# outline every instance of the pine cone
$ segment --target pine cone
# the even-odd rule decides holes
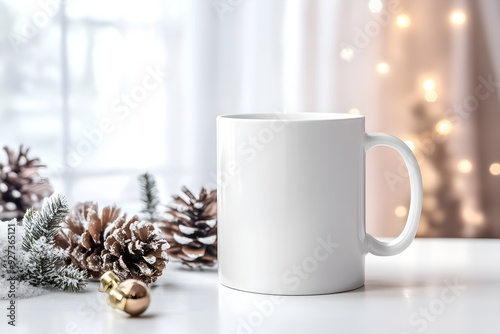
[[[77,204],[66,218],[66,220],[56,238],[56,245],[68,251],[69,257],[69,261],[79,268],[85,270],[94,278],[98,278],[107,270],[103,270],[102,259],[102,251],[104,247],[104,242],[109,234],[108,232],[113,224],[125,217],[120,214],[121,209],[114,207],[104,207],[100,217],[98,214],[98,207],[96,203],[88,202]]]
[[[17,153],[5,146],[4,149],[7,154],[8,160],[6,164],[0,162],[0,220],[9,220],[16,217],[18,221],[21,221],[27,209],[32,208],[39,209],[41,205],[41,201],[52,194],[53,190],[47,179],[41,177],[38,173],[38,169],[46,166],[39,164],[39,158],[29,159],[28,156],[29,148],[23,149],[22,144]]]
[[[102,254],[103,264],[105,271],[111,270],[123,280],[130,278],[138,279],[146,283],[154,282],[162,273],[168,261],[168,256],[166,251],[169,247],[168,243],[161,235],[161,231],[152,224],[146,221],[139,221],[139,217],[135,216],[128,221],[123,217],[110,229],[110,233],[105,242]]]
[[[203,187],[197,199],[186,187],[182,187],[182,191],[187,195],[188,199],[186,200],[179,196],[175,195],[173,197],[175,205],[170,205],[167,213],[170,217],[162,221],[161,228],[171,246],[168,253],[171,257],[181,261],[184,264],[190,267],[211,267],[216,263],[217,257],[217,194],[216,190],[208,191]]]

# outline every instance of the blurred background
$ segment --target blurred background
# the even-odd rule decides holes
[[[0,144],[17,149],[20,143],[31,148],[30,153],[48,167],[39,172],[49,178],[54,190],[67,195],[71,203],[87,200],[97,201],[101,206],[116,203],[132,215],[140,210],[138,175],[148,171],[156,176],[164,204],[183,184],[196,190],[204,186],[215,188],[216,175],[215,116],[221,114],[251,112],[341,112],[367,115],[367,132],[386,132],[402,138],[417,156],[423,175],[425,195],[419,237],[500,237],[500,94],[500,2],[495,0],[460,1],[456,0],[343,0],[162,0],[69,0],[0,0]],[[367,230],[378,236],[395,236],[403,229],[409,200],[409,182],[404,164],[395,152],[381,148],[369,152],[367,160]],[[1,151],[1,162],[8,158]]]

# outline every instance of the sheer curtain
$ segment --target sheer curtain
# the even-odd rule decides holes
[[[0,0],[1,45],[0,118],[2,144],[15,145],[25,143],[48,167],[45,172],[58,191],[67,194],[71,201],[94,200],[103,204],[116,203],[132,214],[139,210],[137,175],[148,170],[157,176],[163,202],[183,184],[196,190],[205,185],[215,188],[215,117],[219,114],[249,112],[348,112],[367,115],[367,132],[382,131],[399,136],[413,147],[422,167],[426,192],[420,236],[500,236],[500,207],[496,205],[500,190],[500,176],[496,176],[493,164],[500,161],[500,138],[495,129],[499,125],[497,85],[466,117],[457,112],[457,104],[472,103],[476,87],[484,80],[499,78],[498,3],[493,0],[471,1],[443,1],[419,0],[370,1],[292,0],[288,1],[240,0],[188,1],[184,0],[70,1],[26,1]],[[367,229],[377,235],[395,235],[402,229],[409,200],[408,181],[397,154],[383,148],[369,153],[367,163]]]

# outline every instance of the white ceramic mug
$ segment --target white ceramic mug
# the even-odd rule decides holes
[[[218,116],[217,122],[218,206],[218,254],[220,283],[228,287],[251,292],[290,295],[301,295],[333,293],[355,289],[364,285],[364,260],[367,253],[385,256],[399,253],[408,247],[414,238],[418,227],[423,197],[421,175],[416,159],[407,145],[396,137],[381,133],[365,134],[365,116],[333,113],[285,113],[281,114],[241,114]],[[365,232],[365,155],[368,150],[378,145],[392,147],[401,154],[409,171],[411,198],[407,222],[402,233],[392,241],[383,243]]]

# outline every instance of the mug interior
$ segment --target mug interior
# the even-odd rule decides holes
[[[338,113],[325,113],[306,112],[302,113],[260,113],[238,114],[230,114],[218,116],[221,118],[233,119],[246,120],[278,120],[297,121],[340,120],[361,119],[365,116],[356,114]]]

